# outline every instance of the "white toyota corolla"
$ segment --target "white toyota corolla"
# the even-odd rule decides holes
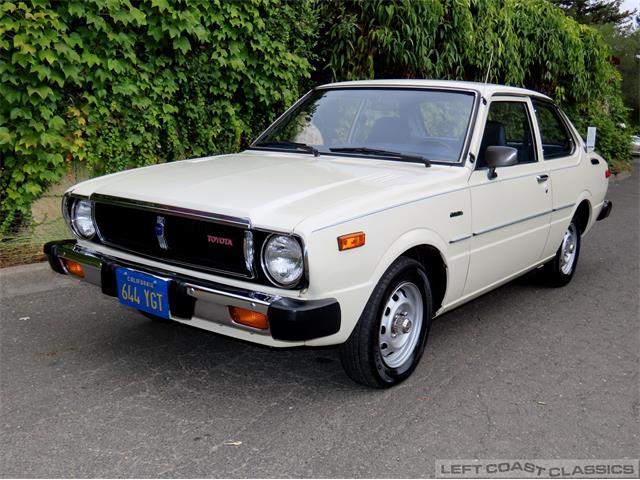
[[[570,121],[549,98],[533,91],[504,86],[473,83],[411,80],[387,80],[338,83],[316,88],[303,97],[242,153],[178,161],[99,177],[73,186],[64,197],[63,213],[76,239],[49,243],[44,247],[53,270],[92,282],[107,294],[153,318],[168,319],[229,336],[274,347],[339,345],[343,366],[352,380],[375,387],[391,386],[410,376],[424,351],[432,319],[532,269],[541,268],[550,285],[567,285],[576,271],[582,237],[612,210],[606,196],[609,172],[605,161],[587,147]]]

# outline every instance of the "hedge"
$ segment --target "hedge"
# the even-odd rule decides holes
[[[72,0],[64,1],[3,2],[0,6],[0,153],[2,160],[0,187],[0,234],[13,228],[29,215],[31,202],[51,183],[60,179],[71,161],[84,161],[95,175],[142,165],[239,149],[277,114],[299,96],[301,84],[309,77],[315,33],[311,4],[306,1],[291,3],[275,0],[193,2],[108,0]]]
[[[546,0],[401,0],[394,2],[379,0],[342,1],[333,0],[319,3],[323,25],[322,37],[327,38],[320,56],[326,59],[325,73],[332,79],[395,78],[430,78],[456,80],[484,81],[492,55],[493,59],[489,82],[525,87],[545,93],[561,104],[584,136],[588,125],[598,126],[598,151],[607,159],[615,171],[630,161],[630,131],[621,127],[627,120],[628,112],[622,102],[619,74],[611,61],[611,51],[596,29],[578,23]]]
[[[83,162],[94,176],[136,166],[240,149],[311,84],[334,80],[396,77],[483,80],[493,51],[490,81],[528,87],[548,94],[563,105],[582,133],[590,123],[599,127],[598,150],[611,162],[628,160],[629,137],[619,127],[627,115],[620,96],[620,78],[609,59],[610,51],[597,31],[577,23],[544,0],[297,0],[205,1],[126,0],[8,1],[0,3],[0,237],[28,218],[32,201],[51,183],[59,180],[72,162]]]

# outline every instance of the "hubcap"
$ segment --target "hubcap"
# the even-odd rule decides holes
[[[391,368],[396,368],[402,365],[412,354],[418,342],[423,319],[423,298],[420,290],[414,283],[404,282],[397,287],[388,298],[382,313],[379,335],[379,347],[384,363]]]
[[[560,269],[565,275],[569,275],[572,271],[576,256],[577,240],[578,233],[574,224],[572,222],[569,226],[564,236],[560,251]]]

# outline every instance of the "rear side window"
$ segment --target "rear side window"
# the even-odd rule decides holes
[[[570,134],[564,122],[560,116],[557,110],[553,105],[533,100],[533,103],[541,135],[543,151],[543,158],[546,160],[560,158],[568,156],[572,154],[574,145]]]

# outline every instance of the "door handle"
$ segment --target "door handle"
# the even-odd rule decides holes
[[[545,174],[541,175],[538,175],[536,178],[538,183],[542,183],[547,181],[549,177]]]
[[[598,165],[600,163],[598,159],[594,158],[591,159],[591,164],[594,165]]]

